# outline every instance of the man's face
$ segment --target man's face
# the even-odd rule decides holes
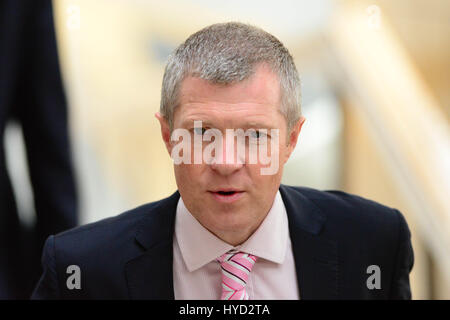
[[[173,165],[178,189],[187,208],[202,225],[221,239],[231,244],[236,245],[244,241],[255,231],[270,209],[280,184],[284,165],[295,146],[304,118],[300,119],[288,136],[286,120],[280,112],[280,90],[277,76],[262,64],[256,70],[253,76],[246,80],[235,84],[223,86],[212,84],[203,79],[188,77],[182,83],[179,93],[179,104],[174,114],[173,125],[174,130],[182,128],[189,130],[192,143],[196,134],[202,135],[202,130],[194,129],[194,121],[202,121],[203,130],[212,128],[220,130],[223,136],[222,161],[210,164],[204,162],[195,165],[193,159],[190,164],[184,163]],[[273,161],[277,156],[279,165],[273,175],[261,175],[261,168],[268,168],[271,164],[253,163],[249,163],[250,144],[258,140],[245,139],[245,159],[237,160],[237,138],[234,142],[234,156],[231,162],[225,160],[230,151],[227,147],[226,129],[256,129],[267,129],[267,155]],[[165,119],[158,114],[157,116],[160,121],[163,138],[170,154],[178,142],[170,140],[170,130]],[[271,129],[278,129],[278,142],[271,152]],[[203,141],[203,148],[210,143]]]

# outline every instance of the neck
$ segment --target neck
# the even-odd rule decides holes
[[[249,239],[252,235],[259,227],[263,220],[265,219],[266,215],[264,215],[257,224],[244,229],[232,230],[222,231],[224,230],[217,231],[215,232],[211,230],[210,231],[223,241],[233,246],[237,246],[242,244]]]

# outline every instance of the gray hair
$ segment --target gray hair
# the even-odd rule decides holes
[[[227,85],[242,81],[250,77],[254,72],[256,66],[263,63],[267,64],[278,77],[280,83],[281,101],[280,111],[287,121],[288,133],[301,116],[300,79],[292,57],[288,51],[276,37],[259,28],[243,23],[230,22],[211,25],[193,34],[170,55],[164,72],[161,95],[160,112],[168,121],[171,131],[173,127],[173,117],[175,109],[178,104],[178,91],[183,80],[189,76],[197,77],[219,85]]]

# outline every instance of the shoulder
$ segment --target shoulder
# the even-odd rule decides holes
[[[176,204],[177,197],[175,193],[171,197],[139,206],[115,216],[74,228],[52,236],[52,243],[55,259],[67,262],[74,260],[90,264],[96,264],[105,263],[113,257],[115,261],[120,260],[123,262],[139,253],[142,248],[136,243],[136,238],[142,226],[151,227],[148,231],[154,233],[158,231],[162,224],[162,217],[166,221],[169,216],[167,204],[170,204],[170,211]]]
[[[106,243],[110,244],[120,239],[125,240],[125,238],[133,232],[141,220],[152,213],[152,209],[159,204],[157,202],[153,202],[151,203],[145,204],[132,209],[115,216],[107,218],[91,223],[86,224],[60,233],[55,235],[54,239],[60,246],[67,247],[75,246],[78,247],[84,247],[101,246]]]
[[[323,191],[305,187],[300,187],[284,186],[285,190],[293,195],[292,199],[297,199],[297,201],[309,201],[312,205],[316,207],[325,220],[324,226],[325,230],[333,234],[339,234],[344,233],[350,235],[365,237],[369,236],[386,237],[394,240],[401,233],[409,233],[406,222],[402,214],[398,210],[369,199],[353,194],[336,190],[327,190]]]

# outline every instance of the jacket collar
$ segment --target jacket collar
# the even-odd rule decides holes
[[[336,299],[338,295],[338,259],[337,244],[334,240],[325,238],[322,231],[326,222],[326,216],[315,203],[306,196],[302,188],[280,185],[280,192],[287,212],[289,223],[289,229],[296,267],[298,285],[302,299]],[[138,226],[135,238],[137,242],[144,250],[142,254],[129,261],[125,267],[125,271],[130,297],[134,299],[174,299],[173,280],[173,239],[176,208],[180,195],[177,191],[169,197],[158,202],[152,208],[152,212],[143,218]]]
[[[323,231],[326,224],[326,215],[311,199],[306,196],[305,188],[292,187],[281,185],[280,190],[288,215],[289,225],[289,229],[296,268],[297,280],[301,299],[338,299],[338,286],[339,282],[338,275],[338,255],[337,244],[335,240],[326,238]]]
[[[151,210],[141,221],[137,228],[135,239],[144,251],[142,254],[128,261],[125,267],[125,272],[130,298],[134,299],[169,300],[174,299],[173,280],[173,245],[172,247],[176,208],[180,193],[177,191],[169,197],[157,202]]]

